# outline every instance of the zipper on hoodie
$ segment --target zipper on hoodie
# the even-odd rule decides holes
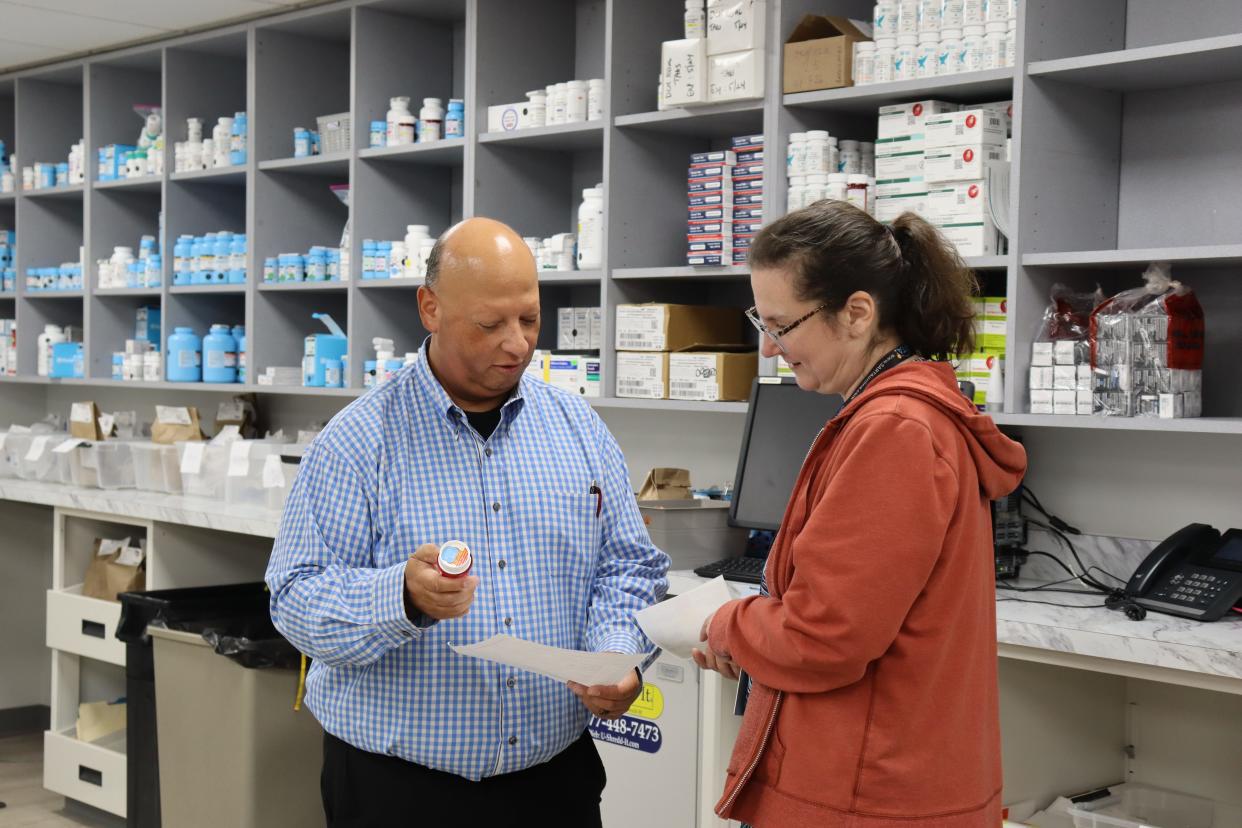
[[[783,691],[777,691],[776,698],[761,741],[755,755],[744,771],[738,782],[727,798],[718,808],[716,813],[723,817],[724,812],[731,806],[755,770],[770,739],[783,697]]]

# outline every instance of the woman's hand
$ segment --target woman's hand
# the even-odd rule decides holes
[[[692,650],[692,656],[695,662],[700,668],[714,671],[719,673],[726,678],[737,679],[741,673],[741,669],[731,658],[729,654],[712,650],[710,646],[705,646],[701,649],[696,648]],[[700,640],[706,642],[709,636],[711,623],[714,617],[714,613],[707,617],[703,623],[700,634]]]

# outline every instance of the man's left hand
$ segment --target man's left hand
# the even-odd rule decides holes
[[[567,683],[570,690],[579,697],[592,714],[602,719],[617,719],[628,710],[641,691],[642,685],[637,672],[632,670],[625,679],[614,685],[598,685],[589,687],[573,682]]]

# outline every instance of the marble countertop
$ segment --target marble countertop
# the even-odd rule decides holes
[[[1123,614],[1095,606],[1102,603],[1102,596],[1058,593],[1026,594],[998,591],[997,614],[997,643],[1209,675],[1242,681],[1242,615],[1233,615],[1216,622],[1206,623],[1150,612],[1144,621],[1132,621]],[[670,572],[670,594],[684,591],[706,582],[691,571]],[[1019,597],[1075,606],[1060,607],[1006,600]],[[736,595],[755,594],[755,588],[742,584],[729,584]],[[1017,586],[1034,586],[1042,581],[1025,579],[1012,582]]]
[[[33,482],[17,479],[0,479],[0,499],[73,509],[251,535],[274,538],[279,525],[281,513],[265,508],[231,505],[220,500],[164,494],[130,489],[118,490],[89,489],[54,483]]]

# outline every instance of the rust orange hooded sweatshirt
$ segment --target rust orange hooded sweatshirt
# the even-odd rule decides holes
[[[731,654],[754,682],[717,813],[759,826],[835,828],[996,828],[1001,822],[1001,776],[993,552],[989,500],[1015,490],[1026,468],[1025,452],[961,396],[952,369],[945,363],[915,362],[898,365],[879,376],[826,426],[804,462],[766,566],[770,595],[726,603],[712,620],[708,640],[714,650]]]

